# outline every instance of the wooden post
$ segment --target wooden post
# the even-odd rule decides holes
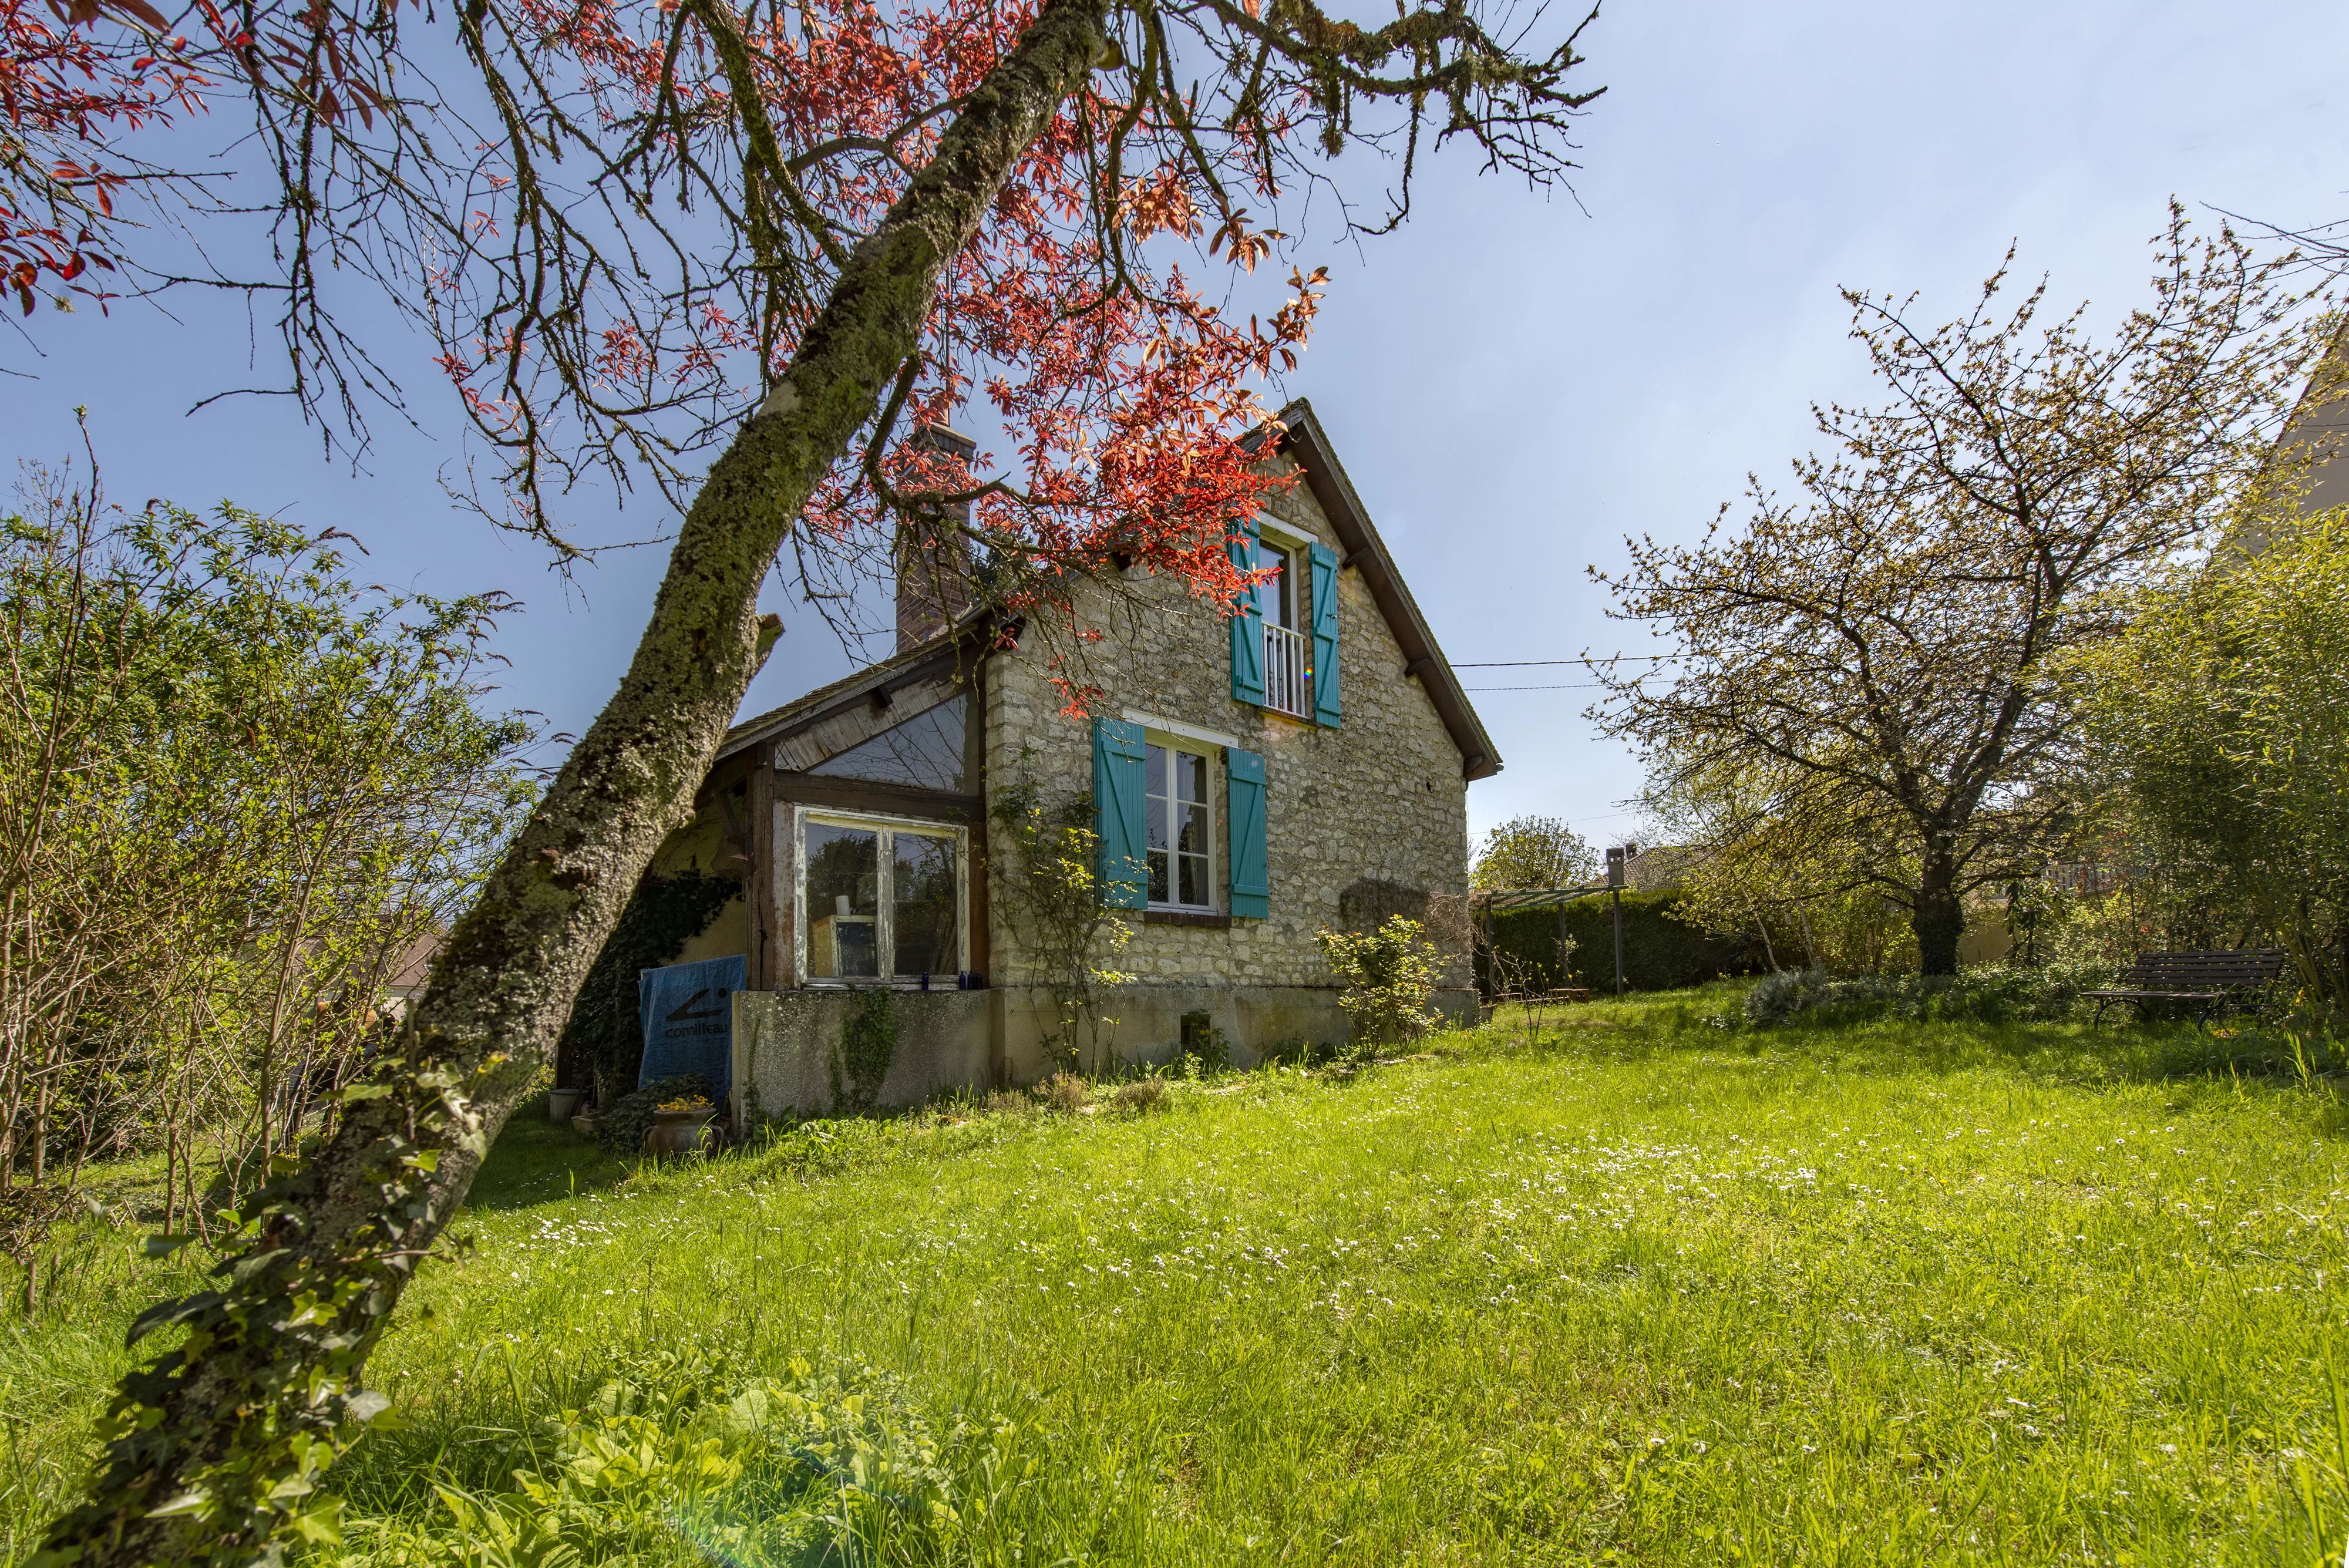
[[[1624,960],[1624,936],[1620,898],[1627,874],[1628,851],[1625,847],[1612,846],[1607,850],[1607,884],[1611,896],[1615,968],[1615,993],[1619,998],[1625,991]]]
[[[750,864],[746,876],[746,891],[750,927],[746,984],[753,992],[776,989],[781,969],[776,948],[778,923],[775,867],[776,846],[775,795],[771,748],[761,743],[750,774],[748,794]]]
[[[1615,970],[1615,992],[1619,998],[1625,992],[1624,959],[1624,934],[1620,899],[1621,890],[1619,887],[1611,890]]]
[[[770,804],[766,812],[771,854],[764,878],[765,897],[772,912],[767,990],[792,990],[802,982],[798,971],[795,896],[798,873],[792,803],[775,798],[771,787]]]

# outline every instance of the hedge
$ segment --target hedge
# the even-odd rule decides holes
[[[1622,895],[1625,979],[1629,989],[1647,991],[1684,987],[1727,974],[1756,972],[1767,967],[1749,939],[1709,933],[1676,917],[1682,895],[1670,890],[1651,893],[1627,892]],[[1532,985],[1543,988],[1578,984],[1601,994],[1613,990],[1614,944],[1610,898],[1595,894],[1563,906],[1563,929],[1577,944],[1563,975],[1557,965],[1561,911],[1556,908],[1513,910],[1489,917],[1492,945],[1528,963]],[[1481,991],[1489,997],[1495,989],[1480,945],[1477,980]]]

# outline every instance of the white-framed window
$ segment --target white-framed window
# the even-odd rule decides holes
[[[1302,574],[1299,566],[1303,554],[1278,538],[1259,534],[1257,566],[1276,572],[1277,576],[1258,586],[1258,607],[1268,628],[1278,627],[1297,631],[1301,619],[1298,586]]]
[[[968,881],[968,830],[951,824],[802,806],[796,811],[794,926],[798,935],[799,972],[804,983],[818,985],[874,983],[953,987],[968,964],[965,914]]]
[[[1213,761],[1207,747],[1165,734],[1148,734],[1144,755],[1144,785],[1149,906],[1159,909],[1211,911],[1216,908],[1214,850]]]
[[[1309,609],[1309,575],[1306,552],[1279,537],[1265,534],[1258,542],[1258,566],[1278,574],[1257,586],[1257,607],[1262,617],[1265,645],[1265,707],[1295,717],[1305,717],[1310,714],[1309,644],[1301,626]]]

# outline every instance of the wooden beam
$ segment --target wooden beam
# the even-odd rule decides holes
[[[837,754],[966,691],[968,687],[949,670],[929,678],[916,680],[885,691],[878,690],[775,742],[773,749],[774,764],[779,772],[798,772],[812,768]]]
[[[988,824],[985,798],[982,794],[969,832],[968,862],[970,885],[968,889],[968,953],[969,967],[984,982],[991,971],[991,936],[988,911],[989,869]],[[967,777],[987,789],[988,776],[985,736],[988,720],[987,665],[982,662],[972,670],[966,742]]]
[[[749,807],[751,863],[746,877],[750,930],[748,985],[751,991],[771,990],[781,967],[775,950],[778,918],[774,868],[777,831],[773,774],[763,749],[759,747],[749,782]]]
[[[800,983],[796,919],[797,846],[792,829],[792,805],[774,797],[774,776],[771,771],[768,810],[770,860],[762,877],[769,906],[773,911],[771,947],[773,966],[767,971],[768,990],[795,989]]]
[[[771,774],[776,799],[805,805],[976,825],[984,815],[984,797],[864,780],[786,772],[779,769]]]

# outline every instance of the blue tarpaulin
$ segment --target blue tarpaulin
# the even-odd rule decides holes
[[[746,960],[740,955],[639,971],[640,1014],[645,1043],[637,1085],[691,1072],[706,1077],[719,1106],[726,1104],[730,1093],[732,996],[747,983]]]

